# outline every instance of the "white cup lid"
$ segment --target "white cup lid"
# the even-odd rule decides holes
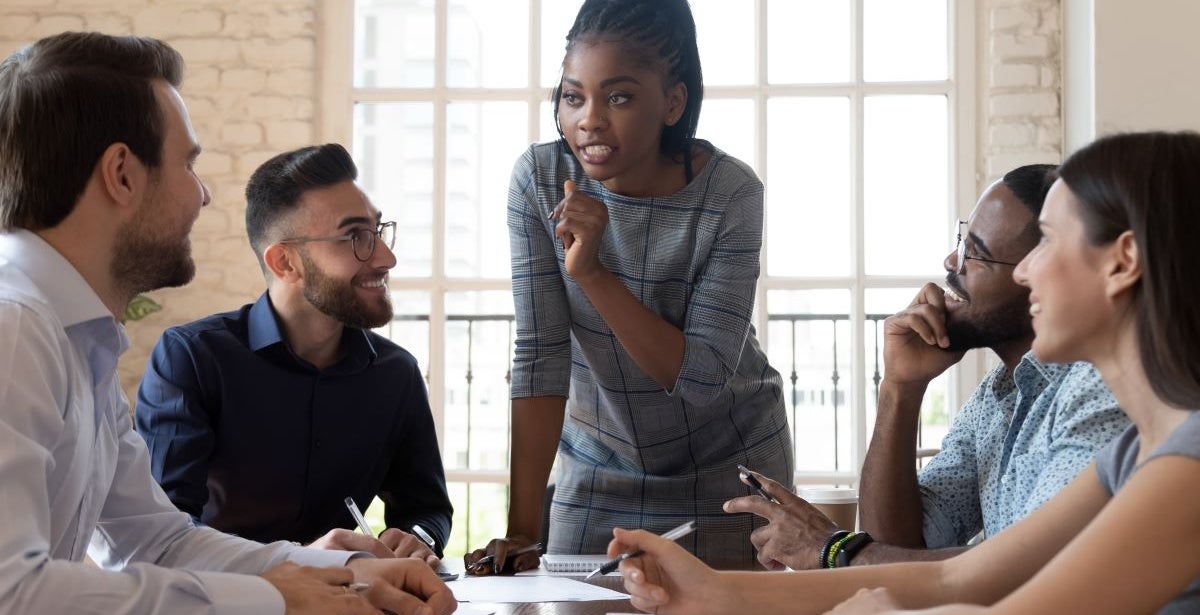
[[[829,504],[850,503],[856,503],[858,498],[857,489],[851,488],[803,488],[798,491],[798,496],[812,503]]]

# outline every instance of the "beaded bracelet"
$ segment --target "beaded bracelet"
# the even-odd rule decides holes
[[[845,530],[838,530],[831,534],[826,540],[819,554],[818,563],[818,568],[829,568],[828,562],[831,549],[836,542],[850,535],[852,532]]]
[[[855,532],[849,532],[849,533],[833,543],[830,548],[826,556],[826,563],[825,567],[830,569],[835,568],[835,559],[837,552],[841,549],[844,544],[855,536]]]
[[[867,532],[857,532],[848,539],[834,546],[831,555],[832,563],[831,568],[841,568],[848,567],[852,558],[864,547],[874,540]]]

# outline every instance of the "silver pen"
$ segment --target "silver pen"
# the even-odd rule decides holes
[[[369,537],[375,538],[375,535],[368,525],[362,513],[356,504],[352,497],[347,496],[344,501],[346,506],[357,523],[361,531]]]
[[[411,527],[412,533],[425,543],[430,549],[434,549],[435,543],[433,537],[418,524],[413,524]]]
[[[585,577],[585,580],[598,576],[610,573],[616,570],[621,562],[628,558],[640,556],[645,553],[639,549],[632,552],[623,553],[605,563]],[[664,538],[670,540],[677,540],[695,531],[696,521],[692,520],[685,523],[661,535]]]

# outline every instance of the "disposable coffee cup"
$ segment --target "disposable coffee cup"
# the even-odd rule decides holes
[[[858,499],[857,490],[853,488],[804,488],[799,490],[798,495],[824,514],[842,529],[855,530],[857,525],[857,503]]]

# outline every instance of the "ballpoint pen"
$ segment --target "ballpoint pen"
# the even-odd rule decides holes
[[[585,577],[585,580],[598,576],[610,573],[616,570],[621,562],[626,559],[644,554],[642,550],[639,549],[632,552],[623,553],[605,563]],[[677,540],[693,532],[697,523],[693,520],[685,523],[661,535],[664,538],[670,540]]]
[[[368,525],[362,513],[354,501],[352,497],[347,496],[344,501],[346,506],[357,523],[361,531],[368,536],[374,538],[375,536],[373,532]]]
[[[777,500],[766,493],[761,483],[748,468],[738,463],[737,467],[741,480],[756,490],[759,495],[770,502],[778,504]]]
[[[435,542],[431,535],[427,532],[418,524],[413,524],[411,527],[412,533],[425,543],[430,549],[435,549]]]
[[[517,555],[534,551],[540,552],[543,545],[539,542],[522,547],[513,551],[509,551],[506,555],[506,559],[511,556]],[[467,570],[474,570],[484,565],[493,563],[495,559],[494,553],[485,556],[467,566]]]

